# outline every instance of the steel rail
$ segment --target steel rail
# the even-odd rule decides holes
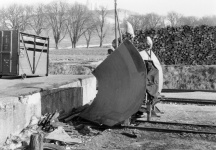
[[[201,134],[216,134],[216,125],[200,124],[181,123],[175,122],[171,122],[153,121],[139,120],[135,120],[135,123],[141,122],[142,123],[158,124],[167,125],[182,126],[197,127],[208,128],[211,130],[203,129],[196,130],[190,129],[168,129],[171,127],[167,128],[149,127],[138,126],[126,125],[121,125],[121,124],[110,127],[105,125],[100,125],[96,123],[90,122],[82,121],[79,123],[84,124],[90,126],[91,128],[104,130],[107,129],[134,129],[146,131],[158,132],[171,133],[184,133]],[[214,130],[215,127],[215,131],[214,131],[210,131],[213,129]]]
[[[124,128],[133,129],[135,129],[147,131],[161,132],[172,133],[186,133],[201,134],[216,134],[216,132],[206,131],[189,130],[177,129],[170,129],[160,128],[148,127],[132,126],[124,126]]]
[[[216,90],[199,90],[185,89],[162,89],[162,93],[175,93],[188,92],[214,92],[215,94]]]
[[[171,133],[185,133],[200,134],[216,134],[216,132],[206,131],[205,130],[201,131],[193,130],[177,129],[170,129],[162,128],[150,127],[134,126],[118,126],[110,127],[104,126],[88,125],[92,128],[97,129],[134,129],[146,131],[158,132]]]
[[[170,125],[174,125],[185,126],[183,125],[187,126],[202,127],[215,128],[216,131],[216,125],[201,124],[197,124],[183,123],[173,122],[169,122],[155,121],[149,121],[141,120],[137,120],[134,122],[144,123],[157,124]]]
[[[193,104],[197,104],[212,105],[216,105],[216,100],[212,100],[206,99],[207,100],[203,99],[192,99],[178,98],[159,98],[160,102],[164,102],[179,103],[184,103]]]
[[[129,126],[122,125],[120,126],[116,126],[110,127],[102,125],[102,126],[99,125],[86,123],[87,126],[88,124],[91,128],[98,129],[104,129],[102,130],[109,129],[134,129],[146,131],[158,132],[171,133],[184,133],[201,134],[216,134],[216,130],[215,132],[213,131],[201,130],[194,130],[178,129],[170,129],[166,128],[150,127],[134,126],[129,125]],[[183,123],[178,125],[192,125],[202,127],[213,127],[215,128],[216,126],[207,125],[191,124],[190,124]],[[167,124],[169,123],[175,125],[173,124],[177,124],[179,123],[165,122],[154,122],[152,121],[147,123],[156,123]]]

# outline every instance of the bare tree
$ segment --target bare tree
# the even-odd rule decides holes
[[[164,21],[162,17],[163,16],[158,15],[154,13],[150,13],[144,16],[145,20],[144,18],[145,22],[143,23],[146,24],[146,28],[153,28],[160,27],[164,26]]]
[[[45,15],[45,6],[42,4],[37,5],[39,6],[33,7],[32,5],[31,10],[32,17],[31,17],[29,25],[30,25],[30,26],[38,36],[39,35],[41,34],[43,30],[47,28],[47,23]]]
[[[33,14],[29,13],[32,7],[30,5],[26,5],[22,7],[24,7],[24,13],[21,18],[22,18],[21,21],[22,23],[20,27],[20,31],[25,31],[30,28],[29,27],[29,26],[32,15]]]
[[[199,19],[199,25],[204,25],[215,26],[216,24],[216,16],[205,16]]]
[[[78,41],[82,35],[86,32],[87,28],[86,29],[87,22],[88,22],[90,18],[90,14],[88,8],[84,5],[76,3],[73,6],[72,4],[68,11],[67,21],[66,24],[69,36],[72,44],[72,48],[75,48]]]
[[[145,17],[144,19],[142,15],[130,15],[126,20],[132,24],[130,25],[132,25],[134,30],[137,30],[142,29],[145,21]]]
[[[168,13],[166,18],[168,18],[166,19],[170,22],[170,26],[179,26],[180,24],[180,22],[182,15],[172,11],[173,12],[170,12]]]
[[[142,15],[131,15],[127,18],[127,22],[128,20],[132,25],[135,31],[136,30],[140,30],[140,29],[144,30],[148,28],[150,28],[163,27],[164,25],[164,21],[163,16],[158,15],[154,13],[148,13],[150,14]]]
[[[92,17],[89,18],[91,19],[87,22],[86,31],[84,33],[84,38],[85,36],[87,48],[89,48],[89,46],[91,39],[93,33],[94,35],[95,30],[95,26],[96,28],[95,23],[96,22],[94,22]]]
[[[106,7],[102,6],[100,6],[99,9],[96,9],[95,14],[95,25],[96,23],[95,29],[100,40],[100,47],[102,47],[103,43],[103,41],[107,33],[108,29],[108,28],[107,24],[106,19],[108,12]]]
[[[58,45],[64,38],[66,34],[66,16],[67,8],[68,4],[60,1],[54,1],[46,6],[46,14],[47,20],[49,24],[51,27],[53,34],[55,42],[55,48],[58,49]]]
[[[1,12],[3,12],[2,8],[0,11],[0,30],[4,30],[7,29],[5,25],[4,18],[4,14]]]
[[[28,6],[22,6],[17,4],[13,4],[6,8],[3,8],[1,11],[2,18],[3,20],[2,24],[8,29],[12,29],[16,30],[25,31],[29,23],[29,22],[31,15],[32,14],[28,13],[30,9],[30,7]]]
[[[199,19],[196,17],[192,16],[186,17],[187,16],[182,16],[180,19],[180,25],[186,25],[193,26],[197,26],[199,23]]]

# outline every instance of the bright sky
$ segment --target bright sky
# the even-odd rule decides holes
[[[200,16],[211,15],[216,15],[216,0],[117,0],[117,7],[137,12],[141,14],[149,13],[154,12],[160,15],[166,15],[166,13],[170,11],[174,11],[182,14],[188,16],[192,15],[195,16],[202,17]],[[106,6],[110,9],[114,9],[114,0],[65,0],[69,2],[73,2],[77,1],[86,4],[87,2],[92,3],[92,8],[93,8],[97,5],[102,5]],[[7,6],[13,3],[27,4],[31,4],[42,3],[46,4],[54,0],[0,0],[1,2],[1,6]]]

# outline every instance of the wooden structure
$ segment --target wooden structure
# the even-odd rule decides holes
[[[44,140],[43,134],[39,133],[35,133],[31,135],[30,139],[29,150],[43,150],[43,138]]]
[[[27,75],[44,75],[48,76],[49,53],[49,37],[45,37],[24,33],[20,32],[17,30],[6,30],[4,31],[0,31],[0,77],[3,76],[20,76],[24,77]]]

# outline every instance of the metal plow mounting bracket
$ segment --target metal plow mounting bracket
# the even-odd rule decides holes
[[[136,48],[135,48],[130,41],[126,40],[109,56],[92,72],[96,77],[98,81],[98,93],[96,97],[90,106],[85,111],[80,114],[81,117],[85,119],[97,123],[112,126],[125,120],[138,111],[144,99],[146,92],[146,79],[147,73],[145,64]]]

